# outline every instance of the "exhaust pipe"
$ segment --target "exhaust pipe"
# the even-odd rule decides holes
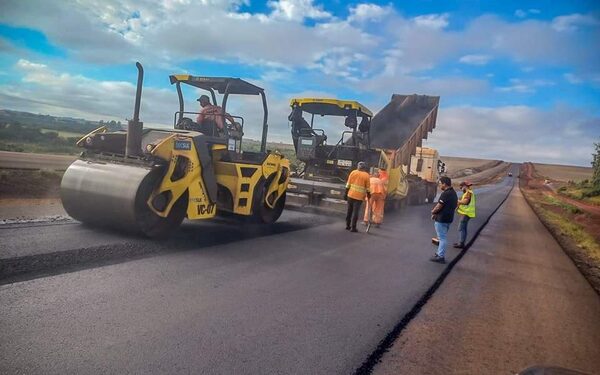
[[[135,63],[138,70],[138,76],[134,112],[133,119],[128,121],[127,135],[126,140],[126,157],[133,156],[138,156],[142,155],[141,145],[142,143],[142,136],[143,122],[139,122],[139,116],[141,101],[143,78],[143,66],[138,62]]]

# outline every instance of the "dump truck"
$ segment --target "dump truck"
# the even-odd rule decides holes
[[[291,113],[289,117],[297,158],[304,163],[304,167],[292,176],[288,189],[288,201],[293,205],[341,210],[345,210],[344,194],[346,181],[350,172],[356,168],[359,161],[365,161],[370,168],[386,169],[388,176],[386,207],[397,208],[406,204],[419,204],[433,201],[437,192],[437,180],[444,167],[436,150],[422,146],[422,142],[435,127],[440,97],[423,95],[393,95],[388,104],[374,116],[368,108],[359,102],[324,98],[294,98],[290,100]],[[340,137],[334,139],[335,143],[328,144],[329,134],[314,121],[333,116],[339,119],[344,118],[343,123],[348,129],[342,131]],[[330,121],[326,126],[335,130]],[[304,116],[310,116],[309,123]]]
[[[165,237],[178,227],[186,216],[190,220],[213,218],[220,213],[244,217],[259,223],[271,224],[279,218],[284,208],[289,177],[289,160],[279,153],[266,151],[267,128],[267,100],[263,89],[238,78],[170,75],[170,82],[175,85],[179,100],[179,109],[174,116],[174,129],[145,128],[139,118],[143,79],[143,67],[137,62],[138,78],[133,117],[128,123],[127,130],[109,131],[106,127],[97,128],[76,143],[83,150],[79,158],[68,167],[62,179],[60,192],[63,205],[69,215],[86,224],[111,227],[141,233],[149,237]],[[227,100],[232,95],[247,95],[259,97],[263,112],[261,148],[259,152],[242,152],[241,145],[245,125],[243,116],[230,116],[226,111]],[[212,96],[213,104],[217,105],[217,93],[222,97],[221,105],[224,127],[216,128],[214,119],[201,124],[186,116],[200,113],[185,110],[182,85],[188,85],[195,90],[205,90]]]

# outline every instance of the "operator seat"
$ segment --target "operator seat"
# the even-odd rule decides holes
[[[288,116],[288,120],[292,121],[291,128],[292,137],[293,139],[295,148],[297,149],[297,144],[299,137],[314,137],[316,140],[316,145],[318,146],[323,144],[327,140],[327,136],[323,134],[322,135],[317,133],[311,128],[310,124],[306,121],[302,115],[302,111],[299,107],[295,107],[292,111],[292,113]]]

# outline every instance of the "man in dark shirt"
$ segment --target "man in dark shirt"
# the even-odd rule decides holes
[[[444,176],[440,178],[438,183],[442,191],[442,193],[436,205],[431,212],[434,222],[434,226],[439,240],[438,251],[430,260],[439,263],[445,263],[445,254],[447,243],[447,234],[454,217],[454,213],[456,209],[458,200],[457,194],[452,187],[450,178]]]

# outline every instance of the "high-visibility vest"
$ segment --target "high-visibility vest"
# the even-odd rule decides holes
[[[381,178],[375,177],[371,177],[370,180],[370,190],[371,194],[380,194],[385,195],[386,191],[386,189],[384,185],[384,183]]]
[[[346,186],[348,190],[348,197],[358,200],[364,200],[367,192],[371,193],[369,189],[370,185],[370,177],[368,173],[363,171],[355,170],[350,173]]]
[[[476,204],[476,200],[474,192],[468,188],[467,192],[463,193],[461,200],[464,200],[469,193],[471,194],[471,198],[469,204],[467,205],[460,204],[458,207],[457,212],[460,214],[465,215],[473,219],[476,215],[476,210],[475,206]]]

